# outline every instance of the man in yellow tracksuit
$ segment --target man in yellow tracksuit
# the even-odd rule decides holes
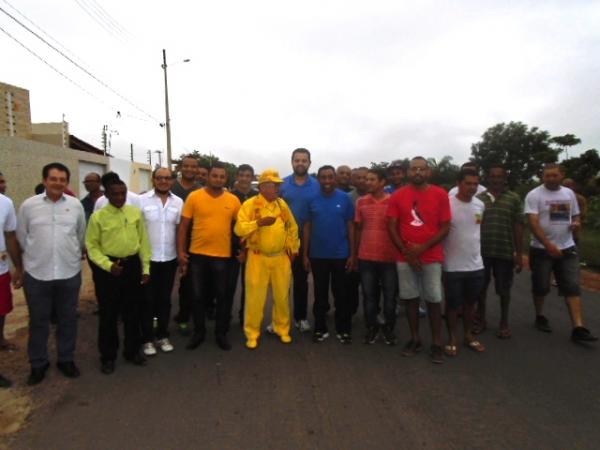
[[[272,318],[274,331],[283,343],[290,343],[290,314],[288,297],[291,277],[291,262],[297,255],[299,248],[298,227],[290,209],[283,199],[279,198],[279,188],[283,181],[276,170],[266,169],[259,178],[259,195],[251,198],[244,202],[239,211],[234,231],[238,236],[244,240],[248,249],[248,256],[246,266],[246,296],[244,330],[247,339],[246,346],[250,349],[256,348],[258,344],[268,288],[271,284],[274,300]]]

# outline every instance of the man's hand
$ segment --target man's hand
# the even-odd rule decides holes
[[[236,257],[237,261],[241,264],[245,263],[245,262],[247,258],[247,253],[245,249],[239,251]]]
[[[21,268],[15,268],[15,269],[11,277],[11,282],[14,289],[18,289],[22,287],[23,283],[23,272]]]
[[[146,274],[143,274],[141,280],[141,284],[144,285],[148,284],[150,280],[150,275]]]
[[[345,266],[346,272],[356,271],[356,261],[354,257],[354,256],[351,255],[347,260]]]
[[[273,225],[275,223],[276,219],[276,217],[272,217],[268,216],[267,217],[263,217],[257,220],[257,225],[260,227]]]
[[[123,266],[121,265],[121,261],[122,260],[118,259],[112,264],[111,269],[111,273],[112,275],[117,277],[121,275],[123,271]]]
[[[180,252],[178,257],[179,269],[182,277],[184,277],[187,273],[187,271],[189,263],[189,256],[187,252]]]
[[[570,228],[573,233],[578,233],[581,228],[581,222],[578,220],[576,220],[571,223]]]
[[[418,260],[419,256],[427,249],[425,245],[421,244],[414,244],[406,247],[404,254],[408,261],[409,260]]]
[[[310,260],[308,256],[304,256],[303,259],[304,268],[306,272],[311,272],[311,267]]]
[[[555,258],[559,258],[563,256],[562,251],[553,243],[549,243],[546,247],[547,252],[549,253],[551,257]]]
[[[523,258],[522,254],[515,254],[514,259],[514,270],[517,274],[521,272],[523,267]]]
[[[294,261],[298,255],[297,253],[288,253],[288,256],[291,264],[293,264]]]

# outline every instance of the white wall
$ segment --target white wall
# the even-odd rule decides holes
[[[131,166],[131,162],[127,160],[123,160],[115,158],[109,158],[110,170],[118,174],[121,180],[125,182],[129,187],[131,179],[131,172],[132,168]]]

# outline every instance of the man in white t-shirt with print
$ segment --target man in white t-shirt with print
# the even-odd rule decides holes
[[[449,337],[449,341],[445,348],[445,353],[449,356],[456,356],[458,340],[457,332],[458,312],[462,307],[463,312],[464,334],[464,345],[477,352],[484,352],[485,348],[472,334],[471,330],[475,303],[476,303],[484,286],[485,280],[484,266],[480,246],[480,230],[483,213],[485,209],[483,202],[475,197],[479,183],[479,175],[474,169],[462,169],[458,176],[457,191],[456,195],[449,198],[452,218],[450,224],[450,231],[444,241],[444,250],[445,258],[443,264],[445,279],[446,318]]]
[[[552,331],[547,318],[543,314],[544,299],[550,290],[550,276],[553,271],[557,283],[560,295],[565,297],[573,327],[571,338],[577,342],[598,340],[583,325],[579,280],[579,257],[572,233],[580,228],[580,213],[576,197],[573,191],[560,185],[564,177],[564,170],[560,165],[552,163],[544,166],[542,177],[543,184],[529,192],[525,199],[525,210],[532,233],[530,252],[530,263],[532,275],[532,290],[536,315],[535,326],[541,331],[548,332]]]

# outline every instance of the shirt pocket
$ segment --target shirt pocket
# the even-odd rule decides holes
[[[55,225],[60,229],[67,235],[74,235],[76,232],[77,222],[77,218],[73,215],[69,215],[66,214],[62,215],[55,215]]]
[[[159,221],[160,217],[160,212],[158,207],[153,205],[143,206],[143,212],[145,219],[151,222],[154,222]]]
[[[165,215],[165,220],[167,223],[171,223],[175,224],[179,222],[179,209],[175,207],[170,206],[166,208]]]

